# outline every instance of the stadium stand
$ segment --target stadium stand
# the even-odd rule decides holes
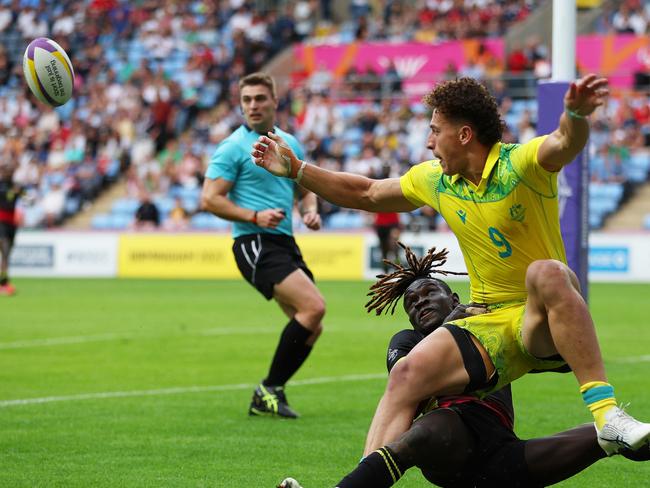
[[[501,37],[512,24],[523,22],[543,1],[415,1],[410,9],[404,2],[386,1],[380,9],[372,2],[279,2],[217,1],[146,1],[135,3],[113,0],[64,1],[0,0],[0,152],[20,163],[15,178],[29,190],[21,206],[24,227],[47,227],[61,225],[78,212],[93,212],[91,226],[96,229],[131,229],[142,190],[152,194],[165,229],[226,230],[230,224],[198,210],[202,175],[216,144],[241,120],[236,101],[236,82],[241,75],[256,70],[292,42],[303,41],[313,44],[384,41],[438,42],[456,39],[491,39]],[[400,174],[413,163],[430,158],[425,146],[429,118],[420,104],[403,96],[400,76],[393,65],[380,74],[369,67],[362,72],[348,71],[339,83],[323,65],[308,75],[295,66],[291,90],[282,94],[278,117],[284,127],[296,132],[307,147],[308,159],[323,166],[375,176]],[[617,93],[595,119],[590,156],[592,180],[590,193],[591,227],[597,230],[649,178],[650,100],[646,92]],[[503,139],[509,142],[528,140],[535,132],[536,102],[529,98],[538,80],[549,75],[549,50],[537,35],[511,45],[503,63],[481,47],[474,61],[458,65],[450,63],[439,79],[467,75],[482,79],[498,98],[508,128]],[[42,35],[55,38],[72,56],[77,76],[73,101],[53,111],[35,103],[22,83],[20,66],[23,49],[31,38]],[[595,29],[622,32],[646,28],[650,10],[646,3],[630,0],[605,13]],[[370,219],[323,203],[326,229],[355,229],[368,227]],[[93,201],[115,182],[125,188],[124,195],[107,206],[105,214],[93,211]],[[405,226],[435,228],[440,222],[435,216],[406,216]],[[634,77],[642,89],[643,73]],[[261,16],[260,4],[269,7]]]

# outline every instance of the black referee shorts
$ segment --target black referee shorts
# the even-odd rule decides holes
[[[268,300],[272,299],[274,285],[280,282],[295,270],[302,269],[313,282],[313,275],[305,263],[301,253],[293,237],[286,235],[263,233],[240,236],[236,238],[232,248],[237,265],[243,277],[250,283]]]
[[[14,225],[4,222],[0,222],[0,239],[8,239],[10,246],[12,246],[15,238],[17,227]]]

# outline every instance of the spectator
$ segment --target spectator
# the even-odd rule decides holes
[[[316,70],[311,74],[307,83],[309,90],[312,94],[320,94],[325,95],[329,92],[333,79],[332,73],[327,67],[324,62],[320,62]]]
[[[51,228],[59,225],[63,217],[65,204],[66,192],[61,181],[53,181],[49,189],[45,194],[41,201],[41,205],[44,216],[44,223],[47,228]]]
[[[634,90],[650,90],[650,48],[647,46],[641,46],[637,52],[637,60],[639,64],[639,68],[634,74]]]
[[[174,207],[170,211],[168,218],[164,222],[163,228],[168,231],[184,231],[189,229],[189,218],[187,210],[183,207],[182,200],[177,197],[174,201]]]
[[[613,15],[612,24],[617,33],[628,33],[638,35],[642,35],[645,33],[647,25],[647,21],[638,9],[631,9],[627,3],[623,2],[620,6],[618,11]]]
[[[522,115],[522,117],[519,122],[517,129],[518,135],[519,133],[518,139],[521,144],[528,142],[533,139],[537,135],[537,131],[535,126],[532,121],[532,116],[529,110],[525,110]]]
[[[140,205],[136,211],[135,217],[134,228],[137,230],[154,230],[160,226],[160,213],[158,208],[151,198],[150,194],[146,191],[142,191],[140,197]]]

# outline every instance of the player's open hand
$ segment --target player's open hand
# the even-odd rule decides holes
[[[600,78],[594,74],[590,74],[573,82],[572,82],[564,97],[564,103],[566,108],[579,115],[586,116],[592,114],[597,107],[603,105],[609,93],[607,78]]]
[[[316,212],[312,211],[307,211],[302,216],[303,223],[311,230],[319,230],[322,224],[320,215]]]
[[[283,139],[275,133],[269,132],[267,136],[260,136],[257,142],[253,143],[253,149],[251,153],[252,158],[255,164],[262,167],[274,175],[284,177],[295,177],[296,167],[294,172],[291,167],[301,164],[291,149]]]

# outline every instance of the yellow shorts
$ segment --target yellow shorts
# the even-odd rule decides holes
[[[481,343],[488,353],[496,369],[498,380],[494,386],[487,389],[476,392],[481,396],[500,389],[534,369],[542,371],[555,369],[566,364],[564,361],[539,359],[531,355],[524,346],[522,339],[522,330],[525,307],[525,302],[506,303],[501,307],[494,307],[487,313],[453,321],[451,323],[470,332]]]

